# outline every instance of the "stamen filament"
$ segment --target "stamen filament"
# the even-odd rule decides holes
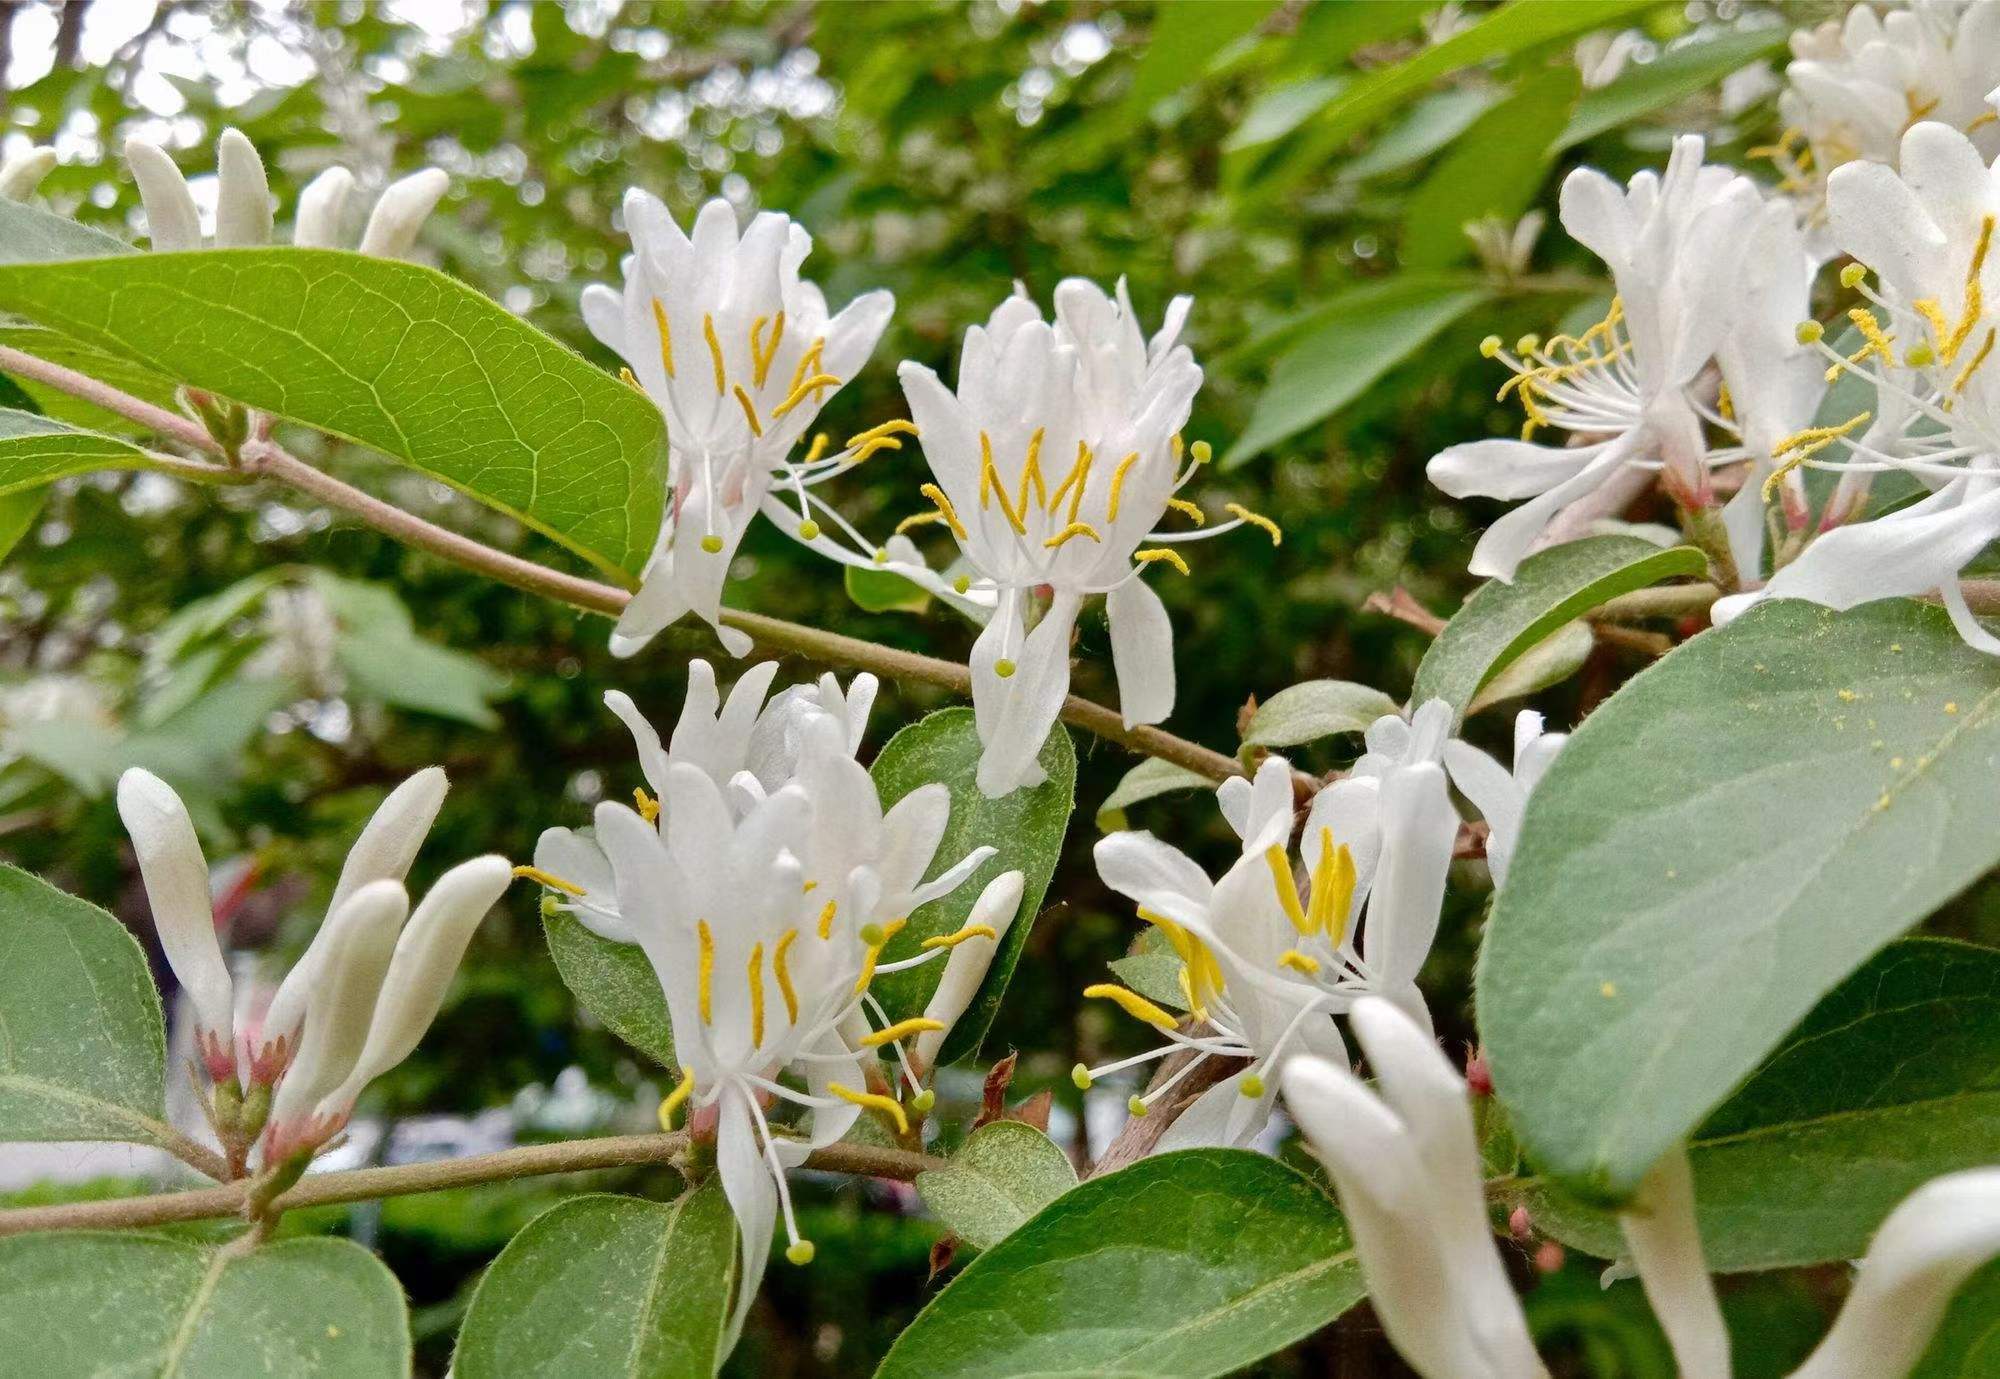
[[[861,1038],[858,1042],[865,1047],[877,1047],[897,1041],[910,1035],[930,1031],[943,1031],[946,1027],[942,1021],[924,1017],[913,1017],[888,1026]]]
[[[548,888],[563,892],[575,897],[584,897],[587,893],[584,887],[531,865],[520,865],[513,868],[512,873],[515,877],[528,879]]]

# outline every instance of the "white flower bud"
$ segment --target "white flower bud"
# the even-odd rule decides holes
[[[1020,869],[1003,872],[986,886],[971,909],[966,926],[985,925],[995,930],[995,938],[974,937],[962,941],[951,952],[938,985],[922,1016],[940,1022],[945,1028],[922,1031],[914,1041],[913,1058],[919,1068],[930,1068],[954,1025],[965,1012],[981,986],[993,958],[1018,912],[1026,881]]]
[[[263,161],[251,141],[235,128],[225,129],[218,140],[217,153],[219,182],[215,240],[217,248],[267,246],[272,240],[273,216],[272,201]]]
[[[316,1108],[316,1114],[345,1116],[366,1084],[401,1062],[414,1048],[436,1016],[474,930],[511,883],[513,873],[506,858],[491,854],[462,864],[443,875],[413,912],[398,941],[373,1012],[364,1048],[343,1083]]]
[[[125,160],[138,186],[147,219],[150,242],[153,250],[166,252],[199,249],[202,245],[199,214],[187,183],[173,159],[156,144],[136,138],[125,144]]]
[[[293,237],[294,244],[299,247],[327,248],[338,247],[346,203],[354,186],[354,177],[345,167],[334,166],[321,173],[301,192],[297,207]]]
[[[0,199],[23,200],[34,193],[42,180],[57,164],[58,157],[54,148],[39,146],[0,161]]]
[[[1695,1196],[1691,1168],[1685,1148],[1677,1145],[1656,1163],[1642,1182],[1631,1209],[1620,1213],[1619,1222],[1646,1296],[1668,1339],[1681,1373],[1692,1378],[1730,1373],[1731,1342],[1705,1258],[1695,1214]]]
[[[216,937],[208,870],[192,823],[180,798],[166,782],[141,768],[131,768],[122,775],[117,790],[117,806],[136,853],[160,942],[168,963],[192,1001],[212,1075],[227,1061],[232,1047],[232,983]],[[211,1057],[219,1050],[225,1057]]]
[[[360,253],[380,257],[402,257],[413,247],[424,222],[448,187],[449,179],[443,169],[429,168],[401,179],[385,190],[371,213],[359,247]]]
[[[380,879],[360,888],[331,915],[322,930],[323,952],[319,978],[313,985],[297,1055],[279,1085],[271,1111],[271,1149],[277,1157],[320,1140],[336,1126],[318,1127],[310,1113],[351,1071],[365,1046],[377,1000],[408,909],[407,895],[399,881]]]

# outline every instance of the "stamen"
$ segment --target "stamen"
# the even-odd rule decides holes
[[[764,387],[770,368],[773,363],[785,330],[786,318],[784,311],[780,310],[773,321],[771,334],[762,354],[758,354],[755,328],[752,332],[753,385],[760,389]]]
[[[716,391],[719,398],[727,392],[727,379],[723,351],[716,331],[713,314],[704,313],[704,334],[712,358]]]
[[[1139,452],[1135,450],[1121,459],[1113,472],[1109,493],[1107,511],[1107,520],[1116,522],[1122,495],[1122,486],[1129,471],[1139,458]]]
[[[830,940],[832,925],[836,914],[837,906],[837,900],[829,900],[820,913],[817,923],[817,930],[818,936],[822,941]]]
[[[1169,497],[1166,504],[1170,509],[1183,513],[1198,525],[1206,525],[1208,519],[1203,509],[1191,501],[1175,497]]]
[[[1272,876],[1274,888],[1280,906],[1297,931],[1304,936],[1314,933],[1313,926],[1300,902],[1295,878],[1283,844],[1274,844],[1265,850],[1265,859]]]
[[[1330,828],[1321,827],[1320,833],[1321,853],[1311,879],[1311,903],[1308,913],[1314,931],[1325,934],[1332,945],[1338,947],[1342,939],[1357,880],[1357,873],[1350,849],[1344,844],[1335,846]]]
[[[849,437],[846,443],[847,449],[863,445],[875,439],[904,434],[915,436],[920,434],[916,425],[911,421],[899,418],[884,422]]]
[[[1163,561],[1172,565],[1184,576],[1189,575],[1191,571],[1185,559],[1177,552],[1169,548],[1152,548],[1136,551],[1133,558],[1138,563],[1144,565]]]
[[[1879,356],[1885,363],[1894,365],[1893,339],[1883,331],[1874,313],[1864,308],[1853,308],[1847,313],[1850,320],[1860,332],[1866,342],[1865,347],[1851,356],[1849,362],[1854,363],[1862,362],[1872,355]]]
[[[751,400],[741,385],[734,385],[733,392],[745,415],[753,436],[760,439],[763,435],[763,429]]]
[[[1321,969],[1320,963],[1315,959],[1293,948],[1280,955],[1277,962],[1280,966],[1289,968],[1307,976],[1316,976]]]
[[[1281,528],[1271,519],[1235,503],[1226,503],[1225,510],[1234,516],[1265,531],[1271,539],[1274,547],[1282,545],[1283,534]]]
[[[643,787],[635,787],[633,794],[637,811],[647,823],[656,823],[660,812],[660,804],[646,792]]]
[[[818,369],[824,344],[824,337],[818,337],[801,357],[796,366],[787,389],[788,393],[796,392],[803,380]]]
[[[908,1122],[903,1107],[892,1098],[879,1094],[855,1091],[838,1083],[828,1083],[827,1091],[844,1101],[864,1109],[871,1109],[887,1115],[894,1121],[899,1134],[907,1135],[909,1130]]]
[[[1067,520],[1074,522],[1077,518],[1078,510],[1092,462],[1092,455],[1087,443],[1079,440],[1077,457],[1063,480],[1054,491],[1046,506],[1051,510],[1062,502],[1066,493],[1071,497]]]
[[[946,522],[946,518],[941,511],[932,510],[918,512],[906,517],[898,522],[893,529],[894,534],[902,534],[917,527],[925,525]]]
[[[1117,984],[1099,983],[1086,987],[1082,994],[1087,998],[1099,998],[1111,1000],[1133,1017],[1163,1030],[1171,1031],[1178,1027],[1178,1020],[1165,1010],[1137,993]]]
[[[585,889],[575,883],[533,866],[521,865],[513,868],[512,875],[533,881],[548,888],[563,892],[576,897],[584,897],[587,893]]]
[[[874,1048],[897,1041],[910,1035],[930,1031],[941,1031],[947,1028],[943,1022],[925,1017],[914,1017],[896,1023],[863,1037],[858,1041],[862,1046]]]
[[[988,505],[989,496],[997,500],[1005,517],[1017,535],[1026,535],[1026,530],[1022,517],[1012,506],[994,463],[990,437],[982,429],[980,436],[982,458],[980,499],[982,510]]]
[[[715,950],[713,936],[706,919],[698,921],[698,1006],[700,1019],[705,1026],[712,1021],[712,991]]]
[[[681,1065],[681,1080],[659,1104],[657,1115],[658,1122],[663,1132],[671,1132],[673,1115],[693,1094],[696,1084],[692,1070],[686,1065]]]
[[[1988,358],[1995,346],[1996,328],[1989,328],[1981,346],[1973,358],[1958,375],[1951,386],[1951,392],[1955,395],[1963,392],[1970,380]]]
[[[644,390],[643,386],[630,368],[621,366],[619,376],[622,382],[643,394]]]
[[[763,944],[759,942],[753,946],[747,966],[747,981],[750,1000],[753,1047],[761,1048],[764,1031],[764,994],[762,974]]]
[[[1043,542],[1046,549],[1058,549],[1076,536],[1086,536],[1090,539],[1101,544],[1102,538],[1093,526],[1084,522],[1072,522],[1055,535]]]
[[[1028,493],[1031,483],[1036,492],[1038,505],[1047,511],[1050,504],[1039,461],[1039,455],[1044,436],[1044,428],[1038,427],[1030,437],[1027,448],[1016,506],[1017,511],[1023,514],[1027,511]]]
[[[866,989],[872,980],[882,950],[907,923],[907,918],[898,918],[876,927],[879,937],[874,941],[867,943],[860,972],[852,993],[858,996]]]
[[[831,438],[828,433],[822,432],[815,435],[806,455],[801,463],[809,466],[814,464],[822,458],[830,447]]]
[[[1766,479],[1762,487],[1762,497],[1767,503],[1783,478],[1801,465],[1814,454],[1842,438],[1870,419],[1871,413],[1865,411],[1838,425],[1803,429],[1772,444],[1772,458],[1777,459],[1791,451],[1790,458],[1783,460]]]
[[[661,358],[666,376],[670,379],[675,377],[671,332],[668,316],[662,302],[656,296],[652,301],[652,309],[659,337]]]
[[[802,402],[810,399],[817,402],[815,394],[820,388],[839,387],[843,380],[836,376],[826,373],[819,373],[804,379],[791,392],[772,412],[773,419],[782,418]]]
[[[920,946],[925,949],[950,948],[976,937],[998,940],[998,933],[992,926],[984,924],[971,924],[952,933],[923,939]]]
[[[847,455],[842,464],[842,468],[850,468],[859,464],[881,450],[901,450],[901,441],[892,436],[883,436],[867,442]]]
[[[799,1006],[796,993],[788,973],[787,956],[790,946],[798,937],[797,929],[788,929],[773,948],[772,961],[774,976],[787,1010],[788,1023],[796,1025],[798,1019]]]
[[[962,541],[969,540],[969,534],[959,518],[950,500],[938,486],[931,482],[920,485],[919,492],[935,504],[938,517],[945,521],[955,536]],[[898,531],[904,529],[899,524]]]

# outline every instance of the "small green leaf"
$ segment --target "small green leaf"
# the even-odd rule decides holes
[[[1524,79],[1516,92],[1476,120],[1434,164],[1405,204],[1402,261],[1409,267],[1443,268],[1471,257],[1472,245],[1463,227],[1490,215],[1511,222],[1528,207],[1546,176],[1553,154],[1551,145],[1564,126],[1582,88],[1575,64],[1567,61]]]
[[[1480,1029],[1502,1098],[1531,1160],[1588,1201],[1620,1201],[1665,1149],[1691,1133],[1821,999],[1878,950],[2000,860],[2000,664],[1964,645],[1942,610],[1896,599],[1840,613],[1778,600],[1686,643],[1632,680],[1581,724],[1530,798],[1512,868],[1487,926],[1478,975]]]
[[[1133,72],[1126,100],[1131,110],[1142,111],[1198,78],[1219,53],[1253,30],[1274,7],[1273,0],[1238,0],[1229,4],[1175,4],[1157,9],[1146,47]]]
[[[403,1379],[411,1369],[409,1319],[399,1283],[377,1258],[353,1242],[331,1239],[289,1239],[232,1257],[225,1249],[156,1236],[79,1231],[0,1238],[0,1350],[12,1371],[42,1379],[91,1379],[111,1375],[222,1376],[245,1379]]]
[[[1270,747],[1290,747],[1345,733],[1360,733],[1379,718],[1397,713],[1400,706],[1387,694],[1356,682],[1314,679],[1281,690],[1257,707],[1243,736],[1243,744]]]
[[[2000,1160],[2000,951],[1922,937],[1893,943],[1821,1001],[1771,1058],[1688,1141],[1704,1247],[1710,1268],[1723,1272],[1797,1266],[1861,1256],[1882,1219],[1908,1194],[1935,1176]],[[1623,1253],[1616,1219],[1542,1183],[1526,1198],[1539,1229],[1601,1258]]]
[[[54,364],[69,368],[161,408],[179,410],[174,381],[138,366],[122,356],[90,346],[54,330],[24,322],[0,321],[0,343]],[[20,378],[15,380],[36,404],[34,410],[75,425],[117,435],[141,430],[135,422],[32,379]]]
[[[1959,1291],[1910,1379],[1988,1379],[2000,1371],[2000,1260],[1979,1269]]]
[[[1028,1376],[1141,1375],[1154,1379],[1205,1379],[1234,1372],[1310,1333],[1342,1314],[1363,1296],[1365,1286],[1342,1217],[1331,1199],[1299,1173],[1268,1158],[1241,1150],[1191,1150],[1160,1155],[1073,1188],[978,1258],[930,1303],[894,1344],[876,1379],[1024,1379]]]
[[[0,497],[43,487],[57,477],[109,469],[139,469],[153,467],[143,449],[119,438],[81,429],[57,420],[21,410],[0,408]]]
[[[1447,87],[1412,104],[1407,114],[1368,143],[1356,156],[1338,165],[1338,176],[1344,181],[1358,181],[1403,168],[1443,149],[1506,96],[1503,90],[1485,86]]]
[[[1371,284],[1344,292],[1329,305],[1318,326],[1281,354],[1244,430],[1223,458],[1224,468],[1236,466],[1338,411],[1459,318],[1491,298],[1490,288],[1466,285],[1463,280],[1424,278]]]
[[[1444,698],[1461,718],[1482,686],[1562,625],[1621,594],[1671,578],[1706,574],[1706,558],[1690,547],[1663,549],[1635,536],[1595,536],[1553,547],[1523,560],[1512,583],[1491,580],[1474,591],[1433,641],[1418,668],[1410,701],[1417,706],[1433,698]]]
[[[662,506],[660,413],[647,399],[460,282],[418,265],[329,250],[277,248],[145,254],[9,266],[0,262],[0,306],[178,381],[378,449],[547,534],[608,573],[625,579],[649,552]]]
[[[919,955],[922,939],[961,929],[984,886],[1007,869],[1024,871],[1025,885],[1018,915],[995,954],[979,993],[947,1038],[939,1058],[940,1066],[976,1052],[1024,947],[1060,855],[1074,796],[1075,754],[1066,729],[1057,724],[1038,756],[1048,779],[995,800],[982,796],[974,780],[981,749],[971,708],[947,708],[902,729],[884,747],[871,769],[884,809],[923,784],[942,781],[950,789],[951,813],[933,863],[933,873],[944,869],[984,843],[999,850],[954,892],[916,910],[883,954],[885,962]],[[920,1014],[942,975],[943,959],[877,978],[872,990],[896,1020]]]
[[[1466,710],[1468,717],[1500,704],[1526,697],[1568,679],[1582,668],[1596,645],[1596,637],[1589,624],[1580,620],[1565,624],[1524,652],[1483,686]]]
[[[931,594],[904,576],[892,572],[849,565],[844,568],[843,577],[845,590],[852,601],[864,611],[873,613],[894,612],[922,613],[930,606]]]
[[[52,213],[30,203],[0,198],[0,264],[25,264],[133,253],[132,247],[106,233]]]
[[[1124,811],[1132,804],[1162,795],[1189,789],[1213,789],[1216,783],[1206,776],[1160,758],[1147,758],[1127,772],[1096,812],[1096,824],[1100,830],[1108,832],[1123,829],[1127,823]]]
[[[165,1046],[160,1002],[139,945],[122,924],[102,910],[13,867],[0,865],[0,1086],[0,1141],[103,1140],[158,1143],[172,1135],[164,1123]]]
[[[1780,22],[1725,30],[1704,25],[1690,41],[1668,49],[1649,63],[1628,63],[1624,72],[1612,84],[1584,93],[1555,147],[1558,152],[1626,124],[1678,100],[1707,91],[1731,73],[1785,51],[1791,31]]]
[[[735,1269],[736,1230],[718,1182],[713,1181],[667,1204],[606,1194],[573,1197],[535,1218],[503,1250],[479,1282],[461,1331],[451,1371],[462,1379],[506,1379],[530,1375],[664,1379],[711,1379],[722,1357],[718,1352]]]
[[[945,1167],[920,1173],[914,1185],[926,1204],[947,1228],[976,1249],[988,1249],[1077,1183],[1076,1174],[1066,1155],[1038,1129],[1017,1121],[997,1121],[974,1131]]]
[[[544,925],[551,954],[563,982],[588,1012],[616,1035],[667,1069],[676,1069],[669,1012],[660,979],[638,945],[618,943],[594,934],[567,912],[557,911],[545,914]]]
[[[0,560],[4,560],[34,527],[46,503],[49,493],[47,486],[15,492],[0,498]]]

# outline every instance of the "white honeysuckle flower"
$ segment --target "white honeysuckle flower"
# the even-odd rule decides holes
[[[1751,152],[1769,157],[1784,176],[1783,190],[1798,199],[1800,213],[1823,258],[1833,251],[1826,206],[1829,174],[1855,160],[1897,166],[1904,132],[1920,119],[1941,122],[1969,135],[1987,158],[2000,155],[2000,127],[1987,100],[2000,72],[2000,10],[1991,4],[1920,0],[1908,8],[1881,12],[1869,4],[1855,4],[1844,17],[1792,34],[1792,56],[1779,106],[1786,130],[1776,146]]]
[[[1779,443],[1785,465],[1845,470],[1843,478],[1894,469],[1914,474],[1935,491],[1923,501],[1873,520],[1824,532],[1759,590],[1722,600],[1713,615],[1720,624],[1763,599],[1790,597],[1841,609],[1877,598],[1938,592],[1965,641],[1988,654],[2000,654],[2000,641],[1975,621],[1959,588],[1958,572],[2000,533],[2000,371],[1988,367],[2000,329],[2000,314],[1992,305],[2000,288],[2000,257],[1990,254],[2000,197],[1994,173],[1973,141],[1947,125],[1925,121],[1912,127],[1900,142],[1900,169],[1863,161],[1840,167],[1829,180],[1829,209],[1835,242],[1880,279],[1872,288],[1860,266],[1843,273],[1842,283],[1859,289],[1871,305],[1848,312],[1866,342],[1852,358],[1833,351],[1810,321],[1798,330],[1835,369],[1859,373],[1875,386],[1881,418],[1865,411],[1839,424],[1803,430]],[[1842,460],[1822,457],[1835,446],[1846,453]],[[1850,504],[1829,518],[1852,515]]]
[[[668,765],[660,809],[652,820],[621,804],[603,803],[595,811],[596,838],[610,861],[621,923],[647,954],[666,996],[683,1077],[661,1108],[662,1124],[684,1103],[715,1127],[717,1167],[742,1235],[742,1275],[727,1335],[732,1344],[756,1291],[774,1226],[782,1218],[793,1262],[808,1263],[813,1247],[799,1236],[784,1175],[815,1149],[838,1139],[866,1107],[908,1129],[907,1107],[929,1106],[901,1042],[942,1023],[921,1017],[893,1023],[868,988],[878,973],[906,970],[996,930],[975,925],[926,942],[918,956],[883,963],[882,954],[915,907],[958,888],[992,853],[983,847],[924,883],[945,825],[950,796],[942,785],[919,788],[885,813],[868,773],[850,755],[848,724],[830,712],[803,720],[797,775],[739,808],[710,774],[686,761]],[[902,1080],[915,1095],[904,1101],[867,1089],[882,1047],[895,1048]],[[805,1122],[795,1134],[773,1130],[766,1105],[800,1108]],[[804,1091],[778,1080],[790,1068],[803,1075]]]
[[[1690,387],[1710,362],[1731,323],[1745,237],[1762,201],[1754,183],[1724,167],[1703,165],[1703,140],[1690,134],[1677,139],[1664,174],[1642,171],[1623,189],[1595,169],[1577,169],[1564,181],[1559,212],[1566,231],[1610,267],[1618,292],[1607,318],[1578,337],[1526,338],[1511,353],[1493,336],[1481,348],[1515,373],[1500,395],[1517,394],[1529,418],[1521,440],[1493,439],[1452,446],[1429,461],[1428,476],[1449,495],[1528,500],[1493,523],[1476,547],[1470,571],[1506,581],[1564,509],[1588,496],[1629,466],[1660,470],[1665,489],[1685,508],[1706,507],[1712,494],[1710,467],[1741,454],[1711,454]],[[1536,445],[1526,437],[1543,425],[1567,432],[1583,442],[1565,447]]]
[[[236,129],[224,129],[217,142],[217,189],[214,248],[259,247],[272,244],[274,233],[273,201],[263,161],[251,141]],[[140,190],[151,248],[163,252],[198,250],[205,245],[199,211],[187,181],[172,156],[158,144],[136,137],[125,144],[125,160]],[[450,184],[443,170],[430,167],[391,184],[378,200],[359,239],[359,252],[378,257],[403,257],[414,247],[417,234]],[[300,195],[293,240],[298,247],[336,248],[345,246],[344,214],[356,180],[344,167],[323,172]]]
[[[1647,1174],[1629,1206],[1618,1214],[1620,1226],[1645,1294],[1671,1345],[1682,1379],[1728,1379],[1731,1369],[1729,1334],[1704,1256],[1695,1215],[1695,1198],[1691,1168],[1685,1148],[1677,1145],[1660,1159]]]
[[[937,1026],[920,1032],[910,1048],[910,1059],[920,1076],[934,1067],[944,1042],[978,992],[1008,930],[1017,917],[1025,886],[1024,872],[1011,869],[992,879],[975,901],[965,927],[973,935],[952,948],[939,982],[922,1015]]]
[[[1441,753],[1453,784],[1476,806],[1489,826],[1486,857],[1495,887],[1504,885],[1527,799],[1566,740],[1567,734],[1545,732],[1543,715],[1524,709],[1516,716],[1512,770],[1505,769],[1484,752],[1456,739],[1445,744]]]
[[[42,181],[60,160],[54,148],[43,146],[35,146],[0,160],[0,200],[22,201],[33,195]]]
[[[1057,286],[1053,324],[1024,293],[1010,297],[965,335],[955,393],[927,367],[906,361],[898,372],[934,483],[922,489],[935,508],[922,518],[948,527],[968,567],[958,591],[996,602],[970,657],[977,724],[983,747],[978,787],[992,798],[1043,779],[1037,757],[1068,691],[1071,634],[1085,598],[1105,594],[1121,713],[1127,726],[1164,720],[1175,699],[1171,625],[1162,603],[1140,576],[1155,562],[1188,568],[1173,544],[1255,524],[1280,539],[1271,521],[1231,503],[1232,520],[1209,528],[1199,508],[1176,496],[1209,452],[1200,444],[1185,458],[1180,436],[1203,376],[1187,346],[1177,343],[1192,299],[1176,297],[1152,341],[1145,340],[1121,279],[1115,299],[1087,280],[1069,279]],[[1169,533],[1156,530],[1172,508],[1202,529]],[[1037,622],[1029,614],[1047,596]]]
[[[130,768],[119,778],[116,806],[135,850],[164,957],[193,1004],[196,1017],[196,1042],[210,1077],[218,1083],[235,1078],[237,1059],[234,1040],[232,982],[216,935],[208,868],[189,815],[178,795],[162,779],[140,768]]]
[[[1321,1059],[1295,1058],[1282,1074],[1286,1107],[1331,1173],[1368,1280],[1371,1302],[1396,1348],[1424,1379],[1546,1379],[1547,1371],[1536,1356],[1521,1307],[1509,1284],[1488,1223],[1478,1148],[1466,1086],[1425,1031],[1389,1002],[1366,997],[1351,1012],[1350,1023],[1379,1080],[1373,1092],[1343,1065]]]
[[[877,549],[809,491],[812,486],[881,449],[899,448],[908,423],[890,423],[855,436],[835,455],[817,440],[801,459],[790,458],[828,399],[866,363],[894,308],[891,293],[873,290],[831,316],[819,287],[799,276],[812,237],[779,212],[758,213],[740,233],[731,204],[718,198],[702,206],[689,236],[657,197],[633,188],[623,204],[634,253],[625,261],[623,292],[599,284],[586,288],[580,302],[585,323],[597,339],[624,359],[632,380],[663,412],[668,434],[667,509],[639,590],[620,618],[610,644],[616,655],[633,655],[657,633],[689,612],[707,622],[732,655],[747,654],[751,638],[720,623],[722,590],[730,564],[753,517],[761,510],[795,538],[847,564],[877,565],[933,585],[929,571],[875,559]],[[852,550],[827,532],[822,520],[863,549]]]

